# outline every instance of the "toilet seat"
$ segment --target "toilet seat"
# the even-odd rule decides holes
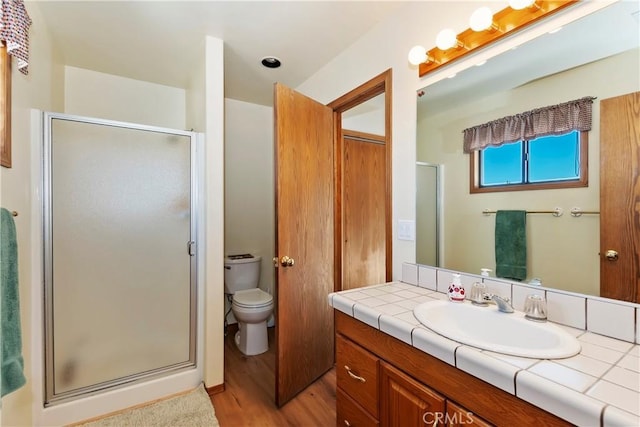
[[[238,291],[234,294],[232,304],[244,308],[261,308],[269,306],[273,303],[273,297],[269,294],[260,289],[256,288],[252,289]]]

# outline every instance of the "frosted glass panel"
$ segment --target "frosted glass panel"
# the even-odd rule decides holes
[[[57,119],[51,121],[51,219],[52,257],[51,325],[53,352],[52,368],[53,394],[57,395],[138,374],[157,370],[193,360],[191,345],[192,286],[191,261],[187,249],[191,236],[190,136],[180,135]]]

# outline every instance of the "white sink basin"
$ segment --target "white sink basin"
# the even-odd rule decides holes
[[[475,347],[504,354],[524,357],[544,359],[553,359],[570,357],[580,352],[581,346],[577,339],[562,329],[553,324],[547,322],[541,323],[528,320],[524,318],[524,313],[517,311],[510,313],[499,312],[495,305],[490,305],[486,307],[475,306],[469,302],[457,303],[439,300],[422,304],[414,308],[414,315],[423,325],[437,333],[455,341]]]

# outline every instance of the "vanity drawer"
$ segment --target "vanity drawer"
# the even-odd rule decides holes
[[[336,391],[336,417],[337,427],[371,427],[378,426],[379,422],[374,418],[343,391],[338,387]]]
[[[358,345],[345,338],[340,335],[336,335],[336,377],[337,387],[341,388],[347,394],[372,415],[374,418],[378,418],[378,399],[379,395],[378,384],[378,379],[379,359]]]

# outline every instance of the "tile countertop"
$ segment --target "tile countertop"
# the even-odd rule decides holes
[[[421,324],[413,315],[413,308],[422,303],[447,298],[445,294],[402,282],[393,282],[329,294],[329,304],[334,308],[441,360],[564,419],[579,426],[640,426],[640,345],[607,337],[583,330],[560,325],[556,325],[577,337],[583,349],[578,355],[564,359],[546,360],[509,356],[479,349],[458,343],[433,332]]]

